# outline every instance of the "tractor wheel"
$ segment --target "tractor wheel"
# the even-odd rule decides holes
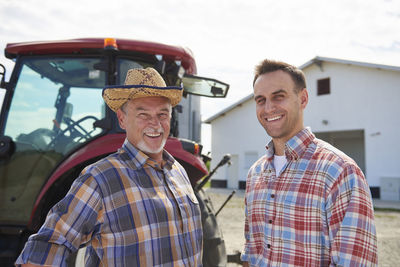
[[[195,193],[200,205],[202,221],[203,231],[203,258],[202,262],[204,267],[221,267],[227,265],[227,257],[225,245],[221,230],[218,225],[215,215],[215,211],[211,200],[207,194],[202,188],[199,191]]]

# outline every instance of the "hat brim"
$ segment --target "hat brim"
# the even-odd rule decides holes
[[[168,98],[173,108],[181,101],[183,90],[181,87],[174,86],[164,87],[160,87],[144,85],[121,85],[119,86],[108,86],[103,89],[102,95],[105,102],[110,108],[112,110],[115,112],[126,102],[129,100],[139,98],[155,96]]]

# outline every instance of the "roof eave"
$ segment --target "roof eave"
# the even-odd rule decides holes
[[[205,123],[210,123],[219,117],[224,115],[224,114],[229,112],[236,107],[253,98],[253,93],[250,94],[236,102],[217,113],[207,119],[202,122]]]
[[[352,65],[371,68],[395,71],[400,71],[400,67],[396,66],[387,65],[381,64],[369,63],[358,61],[349,60],[333,58],[317,56],[298,67],[302,70],[314,64],[317,64],[321,62],[327,62],[344,64],[348,65]]]

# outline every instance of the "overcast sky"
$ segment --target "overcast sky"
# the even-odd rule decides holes
[[[251,84],[254,66],[264,58],[279,59],[298,66],[317,56],[322,56],[400,66],[400,0],[302,0],[158,0],[115,0],[111,1],[93,0],[71,0],[65,1],[43,0],[0,0],[0,49],[4,50],[6,43],[26,41],[62,39],[88,37],[111,37],[147,40],[188,47],[192,50],[197,61],[198,75],[219,79],[232,85],[227,99],[223,99],[202,101],[202,116],[203,120],[232,104],[252,92]],[[0,63],[6,65],[9,73],[12,66],[1,51]]]

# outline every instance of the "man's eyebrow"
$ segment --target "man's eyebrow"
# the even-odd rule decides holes
[[[169,112],[171,110],[168,108],[162,108],[161,111]]]
[[[282,93],[286,94],[287,92],[287,91],[283,89],[279,89],[275,91],[270,94],[275,95]],[[264,96],[260,95],[256,95],[255,97],[254,95],[254,100],[256,101],[261,98],[264,98]]]
[[[136,107],[136,110],[139,111],[147,111],[151,110],[151,109],[140,106]],[[170,111],[169,108],[163,108],[159,111],[163,112],[166,111],[164,112],[168,112]]]
[[[139,106],[135,108],[137,111],[146,111],[146,108],[142,107],[143,106]]]
[[[282,93],[287,93],[287,91],[283,89],[280,89],[271,93],[274,95]]]

